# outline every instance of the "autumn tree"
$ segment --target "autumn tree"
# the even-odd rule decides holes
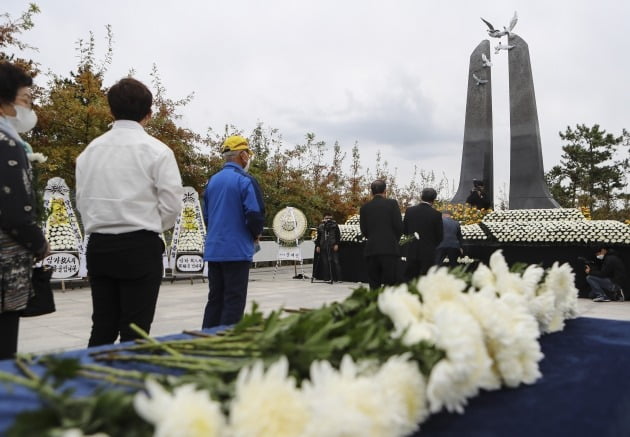
[[[34,76],[39,72],[38,65],[35,61],[17,56],[13,53],[9,53],[10,50],[17,50],[21,53],[27,50],[35,50],[37,49],[23,42],[20,38],[21,34],[34,26],[33,16],[41,11],[36,4],[30,3],[27,10],[21,14],[19,18],[14,19],[7,13],[0,14],[0,61],[10,61],[22,66],[25,70],[30,72]]]

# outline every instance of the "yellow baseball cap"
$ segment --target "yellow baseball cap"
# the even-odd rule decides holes
[[[244,150],[249,151],[248,143],[247,139],[241,136],[236,135],[228,137],[224,142],[222,149],[222,153],[230,151],[237,151]]]

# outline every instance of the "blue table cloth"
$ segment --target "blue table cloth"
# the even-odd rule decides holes
[[[585,318],[568,321],[564,331],[543,336],[540,340],[545,357],[541,363],[542,378],[534,385],[483,393],[470,401],[463,415],[444,413],[431,416],[421,427],[418,436],[511,436],[569,436],[630,437],[630,322]],[[16,414],[21,411],[38,408],[39,402],[32,392],[22,387],[0,385],[0,436],[10,426]],[[72,382],[79,395],[89,394],[99,383],[91,380],[80,379]],[[62,354],[80,358],[83,363],[93,362],[87,349]],[[0,370],[18,373],[12,361],[0,361]],[[126,364],[126,368],[141,367],[136,364]],[[116,348],[114,345],[89,350]],[[178,335],[167,338],[178,338],[186,336]]]

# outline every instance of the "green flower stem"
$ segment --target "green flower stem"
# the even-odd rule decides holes
[[[133,379],[143,381],[146,379],[149,374],[147,373],[134,370],[129,370],[119,369],[112,367],[93,364],[86,364],[81,366],[82,370],[95,373],[101,373],[110,375],[121,378],[128,379]]]
[[[39,381],[40,379],[28,366],[24,361],[24,360],[19,357],[15,359],[15,363],[18,368],[25,376],[34,381]]]
[[[167,353],[177,357],[182,355],[169,347],[165,344],[158,341],[149,336],[147,333],[134,323],[130,323],[130,328],[133,330],[145,340],[156,345],[160,347]]]
[[[48,385],[42,384],[41,379],[37,377],[33,379],[28,378],[1,371],[0,372],[0,382],[4,382],[23,386],[32,390],[36,392],[49,399],[55,399],[59,397],[59,396],[53,388]]]
[[[78,375],[87,378],[99,380],[114,384],[121,386],[125,386],[140,390],[144,388],[144,383],[118,378],[112,375],[105,374],[83,370],[78,372]]]
[[[163,367],[176,368],[193,371],[200,371],[228,372],[238,370],[239,366],[229,363],[224,360],[177,356],[162,356],[135,354],[111,354],[102,358],[108,361],[135,361],[158,365]]]

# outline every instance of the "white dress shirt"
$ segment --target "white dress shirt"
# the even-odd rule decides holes
[[[162,142],[146,133],[138,122],[126,120],[116,120],[111,130],[93,140],[78,157],[76,163],[76,200],[86,233],[118,234],[140,230],[147,230],[159,233],[172,227],[182,207],[183,188],[180,173],[172,150]]]

